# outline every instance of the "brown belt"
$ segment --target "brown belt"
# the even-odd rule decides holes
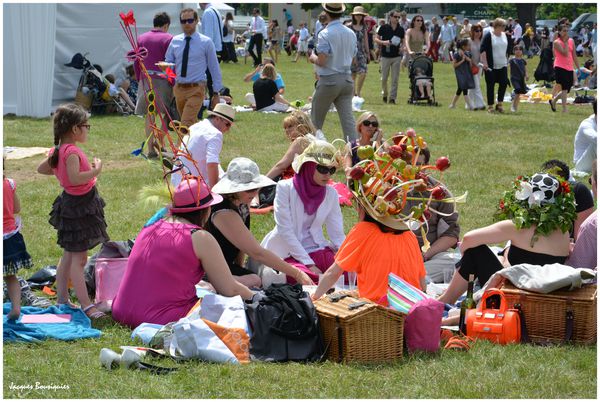
[[[204,82],[201,82],[197,83],[177,83],[176,85],[179,87],[184,88],[188,88],[200,86],[204,86],[205,84]]]

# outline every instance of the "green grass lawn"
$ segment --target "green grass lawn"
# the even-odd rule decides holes
[[[596,347],[540,347],[521,345],[505,347],[479,342],[467,353],[445,351],[433,356],[417,355],[392,365],[341,365],[328,362],[320,364],[250,364],[242,367],[194,362],[179,364],[161,360],[158,364],[180,367],[176,373],[161,377],[142,372],[121,371],[108,372],[100,368],[98,355],[101,348],[138,344],[130,339],[130,330],[116,324],[104,329],[101,339],[72,342],[47,341],[41,344],[4,344],[4,397],[9,398],[596,398]],[[454,194],[469,192],[468,203],[459,206],[462,232],[492,223],[492,215],[502,193],[517,175],[534,173],[545,160],[555,158],[571,163],[573,152],[573,138],[580,121],[591,114],[591,106],[570,106],[568,114],[552,113],[547,104],[522,104],[517,114],[490,115],[485,112],[467,112],[461,100],[454,111],[447,107],[457,86],[451,65],[436,63],[434,69],[436,98],[442,107],[411,106],[406,103],[409,94],[407,72],[401,72],[397,105],[382,104],[378,64],[370,64],[364,91],[365,109],[378,113],[385,135],[411,127],[429,143],[433,159],[446,154],[453,165],[443,177]],[[107,205],[105,212],[112,240],[134,238],[153,211],[142,208],[137,201],[138,190],[144,185],[160,182],[160,166],[129,155],[143,139],[143,120],[139,117],[93,116],[89,142],[82,146],[88,157],[98,156],[105,164],[97,186]],[[16,179],[22,204],[23,232],[35,268],[21,274],[26,277],[43,266],[56,264],[62,252],[55,243],[56,235],[47,220],[53,200],[61,192],[56,179],[35,173],[40,156],[5,163],[6,176]],[[233,128],[225,137],[222,158],[223,168],[235,156],[246,156],[256,161],[264,174],[287,149],[281,114],[239,113]],[[51,120],[4,117],[4,146],[51,146],[53,138]],[[305,99],[312,94],[314,82],[312,68],[303,61],[292,64],[284,54],[278,65],[286,83],[287,100]],[[242,82],[242,76],[252,68],[250,58],[247,63],[222,65],[224,81],[239,102],[252,87]],[[274,226],[272,215],[253,216],[252,231],[259,240]],[[329,141],[342,136],[337,114],[329,113],[324,129]],[[37,382],[42,385],[68,385],[70,389],[51,391],[10,389]],[[357,222],[353,208],[343,208],[346,232]],[[533,74],[538,59],[529,60],[529,75]]]

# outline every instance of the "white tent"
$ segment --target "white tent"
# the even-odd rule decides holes
[[[81,71],[65,66],[75,53],[88,53],[86,57],[93,63],[102,65],[104,74],[111,73],[118,79],[125,76],[124,69],[128,62],[124,56],[131,47],[120,25],[119,12],[134,11],[139,35],[151,29],[153,17],[157,12],[166,11],[171,18],[171,34],[181,33],[178,17],[180,10],[188,7],[196,9],[199,3],[139,3],[127,4],[91,3],[87,4],[71,3],[25,4],[3,4],[3,54],[4,58],[3,79],[3,114],[12,113],[23,116],[48,117],[55,106],[63,102],[73,100]],[[217,7],[223,14],[234,9],[220,2]]]

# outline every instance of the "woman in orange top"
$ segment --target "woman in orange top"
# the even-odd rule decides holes
[[[400,230],[389,227],[371,217],[362,206],[358,206],[359,222],[351,229],[336,255],[334,264],[327,270],[314,295],[313,300],[320,298],[328,289],[332,287],[340,276],[345,271],[357,273],[357,281],[359,296],[387,306],[388,274],[394,273],[415,287],[426,290],[425,277],[426,273],[422,256],[417,239],[413,232],[409,230]]]
[[[405,134],[400,133],[374,149],[367,146],[359,147],[358,154],[360,159],[347,174],[350,179],[350,186],[358,205],[359,222],[352,228],[338,250],[333,264],[325,273],[312,297],[315,301],[335,284],[344,271],[357,273],[358,295],[387,306],[388,277],[392,272],[418,289],[426,290],[426,272],[419,243],[413,231],[420,230],[422,238],[426,239],[426,221],[432,213],[444,214],[430,207],[433,200],[455,204],[464,200],[466,195],[454,198],[439,180],[432,180],[431,175],[435,170],[442,172],[451,166],[447,157],[440,157],[433,166],[416,164],[422,149],[426,149],[427,145],[422,136],[417,136],[414,129],[408,128]],[[427,197],[416,196],[422,190],[428,190]],[[415,204],[405,212],[407,199]],[[423,245],[425,251],[430,247],[427,241]]]

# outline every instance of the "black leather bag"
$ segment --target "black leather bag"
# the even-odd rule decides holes
[[[323,345],[318,324],[318,316],[308,293],[302,291],[301,285],[275,284],[265,290],[255,294],[251,300],[245,303],[246,313],[249,320],[252,335],[250,341],[250,355],[253,360],[276,362],[295,361],[316,361],[322,358],[323,350]]]

